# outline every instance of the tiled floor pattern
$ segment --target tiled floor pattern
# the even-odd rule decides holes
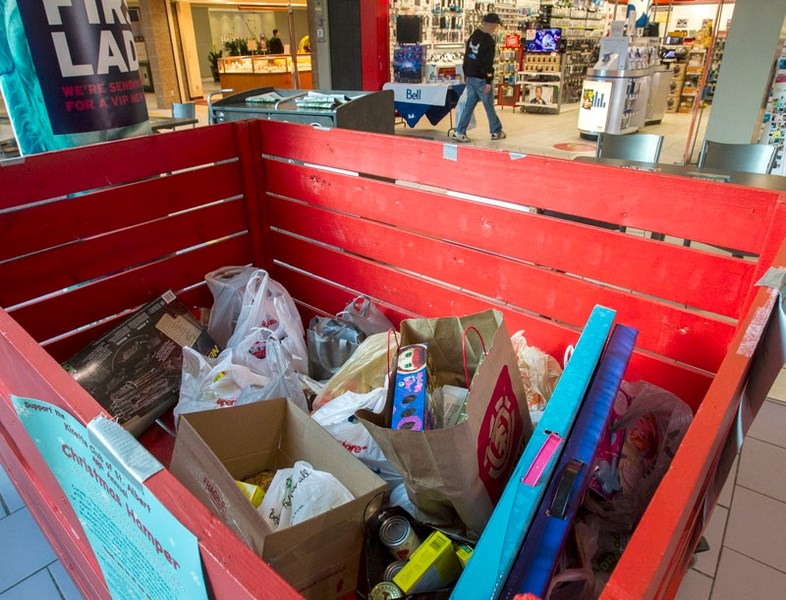
[[[776,383],[751,429],[705,532],[711,550],[699,555],[695,564],[686,576],[678,595],[678,600],[736,600],[740,598],[786,598],[786,410],[786,376],[782,376]],[[80,599],[80,595],[46,541],[5,473],[0,469],[0,600],[37,600]],[[576,128],[577,113],[574,107],[568,107],[559,115],[521,114],[507,107],[500,113],[508,138],[494,143],[488,137],[485,116],[480,108],[476,109],[477,128],[469,132],[474,144],[515,152],[539,154],[571,159],[579,154],[556,149],[554,144],[583,143]],[[665,135],[662,162],[681,163],[691,119],[689,115],[667,114],[661,124],[648,127],[641,131]],[[446,141],[450,121],[446,118],[434,128],[424,119],[414,130],[397,125],[397,133]],[[207,107],[198,105],[197,112],[201,125],[207,124]],[[154,98],[148,95],[151,114],[167,115],[168,111],[156,109]]]

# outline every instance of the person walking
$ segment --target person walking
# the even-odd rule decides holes
[[[279,30],[274,28],[273,35],[269,42],[268,46],[270,54],[284,54],[284,47],[283,43],[278,34]]]
[[[492,140],[501,140],[507,137],[494,107],[493,82],[494,71],[493,67],[496,47],[496,42],[492,36],[502,24],[500,17],[495,13],[488,13],[484,17],[480,28],[476,29],[467,41],[463,65],[467,96],[465,108],[460,112],[459,119],[452,136],[454,140],[461,142],[469,142],[470,138],[465,134],[475,107],[479,101],[483,104],[487,115]]]

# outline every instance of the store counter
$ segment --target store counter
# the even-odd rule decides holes
[[[227,89],[232,89],[238,92],[267,86],[288,89],[296,88],[294,73],[297,68],[300,89],[312,89],[311,54],[297,54],[294,61],[291,55],[275,55],[233,56],[218,59],[218,69],[221,87]]]
[[[624,168],[648,172],[688,177],[696,179],[709,180],[751,187],[781,191],[786,191],[786,177],[777,175],[771,175],[701,168],[694,165],[653,164],[619,159],[599,158],[587,156],[581,156],[573,159],[578,162],[591,163]]]
[[[457,104],[459,98],[464,91],[465,83],[452,82],[423,84],[415,83],[404,83],[388,82],[383,85],[383,90],[392,90],[394,94],[394,105],[396,110],[410,127],[415,127],[419,120],[425,115],[432,125],[437,125],[446,115],[451,115],[451,130],[452,126],[452,110]]]
[[[210,118],[212,123],[258,118],[379,133],[394,134],[394,117],[393,94],[388,91],[369,92],[355,91],[318,91],[265,87],[232,94],[210,104]],[[327,106],[302,101],[313,95],[334,96],[343,99],[340,103],[329,102]]]

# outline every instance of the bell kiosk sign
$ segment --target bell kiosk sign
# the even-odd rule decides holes
[[[70,134],[119,128],[137,124],[147,120],[147,111],[142,83],[139,74],[139,63],[126,0],[19,0],[18,7],[54,134]]]
[[[608,81],[596,81],[585,79],[583,84],[580,109],[579,108],[578,130],[595,133],[600,133],[605,132],[608,119],[612,88],[612,82]]]

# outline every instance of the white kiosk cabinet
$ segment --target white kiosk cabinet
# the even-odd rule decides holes
[[[578,122],[578,128],[582,137],[592,139],[596,138],[598,133],[626,134],[634,132],[645,125],[653,71],[658,63],[658,39],[654,38],[609,37],[601,40],[599,61],[588,71],[583,83]]]

